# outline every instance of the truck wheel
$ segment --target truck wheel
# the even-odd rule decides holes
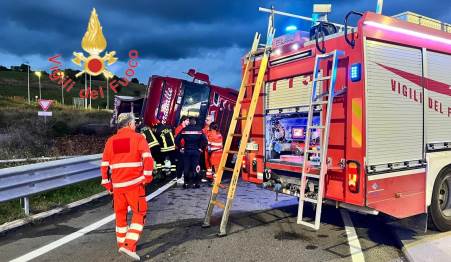
[[[440,231],[447,231],[451,230],[451,166],[442,170],[439,174],[434,184],[433,190],[432,201],[430,207],[430,213],[432,221],[436,228]]]

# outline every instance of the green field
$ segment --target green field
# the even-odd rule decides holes
[[[9,97],[22,97],[28,100],[27,72],[9,71],[0,71],[0,96]],[[41,77],[41,94],[43,99],[52,99],[57,103],[61,103],[61,86],[56,82],[50,80],[48,75],[43,73]],[[69,93],[64,89],[64,99],[66,105],[73,105],[73,98],[80,98],[80,90],[84,90],[84,77],[82,76],[78,79],[74,79],[76,84]],[[145,85],[129,82],[128,86],[121,89],[116,95],[139,96],[145,95],[146,87]],[[92,80],[92,84],[93,90],[98,90],[99,86],[103,86],[104,98],[92,99],[92,108],[106,108],[107,100],[106,81]],[[30,72],[30,94],[31,100],[35,101],[35,97],[39,95],[39,86],[38,77],[34,75],[34,73]],[[112,108],[115,93],[111,90],[109,90],[110,100],[110,108]]]

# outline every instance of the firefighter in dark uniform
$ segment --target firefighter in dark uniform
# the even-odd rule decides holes
[[[161,171],[167,174],[174,174],[174,176],[176,172],[175,155],[175,141],[173,131],[170,127],[165,125],[158,121],[155,127],[155,134],[160,146],[160,151]]]
[[[189,122],[191,123],[186,127],[177,135],[175,140],[177,147],[181,148],[181,141],[184,140],[184,148],[182,149],[184,152],[183,156],[184,168],[184,174],[185,178],[183,187],[186,188],[192,185],[196,188],[199,188],[200,176],[200,168],[199,163],[201,154],[206,148],[208,144],[208,140],[200,127],[196,125],[196,120],[194,117],[190,117]]]
[[[161,167],[161,166],[160,162],[157,162],[157,158],[161,155],[160,151],[159,142],[155,134],[155,129],[154,127],[144,126],[143,128],[142,126],[140,133],[145,136],[146,139],[150,150],[152,155],[154,158],[154,173],[158,173],[158,172]]]

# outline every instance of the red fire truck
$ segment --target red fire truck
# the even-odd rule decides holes
[[[316,55],[338,50],[345,54],[339,57],[336,73],[335,96],[332,106],[327,157],[327,172],[324,185],[324,198],[335,205],[353,210],[374,214],[384,213],[397,218],[403,218],[419,214],[430,213],[433,222],[439,230],[451,230],[451,31],[450,25],[408,12],[392,17],[370,12],[362,13],[350,12],[343,27],[324,21],[318,21],[309,32],[296,31],[274,39],[263,90],[260,95],[243,165],[242,180],[263,184],[268,188],[299,197],[303,157],[305,139],[308,108],[301,105],[309,104]],[[325,77],[331,74],[332,64],[330,60],[319,64],[319,68]],[[324,108],[319,107],[313,115],[313,123],[324,124],[325,117],[321,112]],[[358,16],[357,26],[351,28],[347,21],[350,16]],[[318,92],[325,92],[330,80],[326,80]],[[310,145],[314,145],[316,136],[314,131]],[[253,68],[258,71],[259,63],[257,59]],[[244,99],[243,108],[251,102]],[[310,154],[312,162],[315,154]]]

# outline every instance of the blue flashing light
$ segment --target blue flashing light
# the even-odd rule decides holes
[[[361,80],[361,63],[354,63],[356,64],[352,64],[350,70],[350,77],[352,82],[356,82]]]
[[[297,30],[297,26],[293,25],[290,25],[286,27],[285,30],[287,32],[292,32]]]

